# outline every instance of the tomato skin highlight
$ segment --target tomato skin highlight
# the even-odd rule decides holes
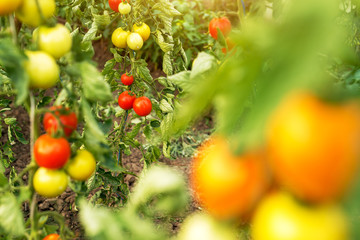
[[[268,152],[268,160],[276,178],[279,183],[301,199],[316,203],[331,201],[339,199],[347,189],[358,169],[360,152],[358,145],[360,141],[360,113],[359,106],[353,103],[337,104],[329,104],[322,101],[312,94],[303,92],[304,93],[293,93],[284,100],[273,113],[268,122],[266,135]]]
[[[67,108],[64,109],[62,106],[54,106],[49,109],[49,110],[54,111],[54,113],[50,112],[45,113],[43,121],[43,125],[45,130],[48,134],[53,134],[57,132],[59,128],[59,124],[57,118],[58,117],[63,127],[63,129],[65,136],[69,137],[76,128],[77,126],[77,122],[78,122],[76,114],[72,112]]]
[[[127,46],[131,49],[136,51],[141,49],[143,45],[143,39],[140,34],[133,32],[129,34],[127,38]]]
[[[4,16],[10,14],[16,10],[22,4],[23,0],[0,0],[0,16]]]
[[[251,239],[256,240],[343,240],[349,240],[349,221],[339,206],[332,204],[308,205],[301,203],[288,193],[284,192],[273,192],[261,201],[254,215],[251,226]]]
[[[131,74],[130,76],[125,73],[123,74],[122,74],[121,78],[121,82],[125,85],[129,86],[130,84],[131,86],[134,81],[134,78]]]
[[[37,7],[36,0],[23,0],[23,2],[17,10],[16,15],[19,19],[23,23],[33,27],[36,27],[43,23],[43,20],[39,12]],[[45,18],[45,19],[49,18],[54,14],[56,6],[55,1],[56,0],[38,0],[38,1],[42,14]]]
[[[143,23],[139,25],[135,24],[133,26],[133,32],[138,33],[142,38],[144,42],[149,39],[151,31],[150,32],[150,27],[145,23]]]
[[[69,175],[72,179],[80,181],[84,181],[88,179],[93,173],[95,170],[96,166],[96,162],[94,157],[89,151],[85,150],[79,150],[75,156],[75,157],[71,159],[66,167],[66,170]]]
[[[36,192],[42,196],[50,198],[58,196],[66,190],[68,183],[68,177],[64,171],[60,170],[55,170],[42,167],[41,167],[36,170],[36,171],[33,178],[33,185]]]
[[[124,92],[120,94],[118,99],[118,103],[121,108],[125,110],[129,110],[129,109],[133,108],[133,104],[136,98],[136,97],[132,92],[128,91],[124,91]]]
[[[130,34],[130,32],[128,31],[124,31],[120,26],[119,28],[115,29],[112,35],[112,42],[114,45],[115,46],[119,48],[126,48],[127,46],[127,39]]]
[[[190,179],[191,187],[195,193],[195,197],[200,204],[211,214],[217,218],[226,219],[237,217],[244,217],[253,209],[255,205],[268,188],[270,180],[267,171],[262,154],[255,152],[247,152],[242,155],[236,156],[232,153],[229,144],[225,138],[221,136],[213,136],[200,147],[193,159]]]
[[[44,167],[50,169],[58,169],[63,167],[67,162],[71,154],[70,143],[64,138],[52,138],[49,134],[44,134],[39,137],[35,142],[34,147],[34,154],[36,163],[41,167]]]
[[[209,26],[209,30],[210,34],[213,38],[217,40],[218,39],[218,35],[217,28],[221,31],[225,38],[230,32],[231,30],[231,23],[227,17],[222,17],[220,18],[214,18],[210,21]]]
[[[147,116],[152,110],[152,104],[149,98],[148,98],[144,96],[142,97],[136,98],[133,104],[133,108],[136,114],[137,114],[140,116]]]
[[[55,233],[47,235],[44,239],[43,237],[43,240],[61,240],[60,237],[60,235]]]
[[[123,0],[109,0],[108,2],[111,9],[116,12],[119,12],[119,5],[122,1],[123,3]]]

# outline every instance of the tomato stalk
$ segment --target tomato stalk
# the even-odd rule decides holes
[[[124,119],[121,130],[120,135],[121,133],[121,137],[120,141],[121,143],[125,134],[125,132],[124,132],[128,116],[129,112],[129,110],[126,110],[125,116]],[[119,148],[118,157],[117,161],[119,166],[122,166],[122,150],[123,149]]]
[[[17,44],[17,32],[15,24],[15,20],[13,14],[9,14],[9,20],[11,32],[14,45],[15,44]]]
[[[38,13],[39,13],[40,17],[43,22],[46,22],[46,18],[44,16],[40,7],[39,0],[35,0]]]
[[[237,0],[238,11],[238,15],[240,24],[241,24],[241,22],[246,13],[244,1],[242,0]]]

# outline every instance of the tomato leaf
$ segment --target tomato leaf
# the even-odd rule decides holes
[[[0,226],[10,235],[17,236],[21,236],[25,233],[24,218],[21,211],[21,207],[19,203],[16,199],[14,195],[8,192],[0,196]]]

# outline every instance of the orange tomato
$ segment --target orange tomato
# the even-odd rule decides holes
[[[242,216],[249,212],[265,190],[268,185],[268,176],[260,154],[256,153],[247,153],[236,157],[232,152],[225,138],[217,136],[213,137],[200,148],[193,160],[191,179],[191,184],[195,193],[195,197],[210,213],[219,218],[228,218]]]
[[[60,236],[59,235],[54,233],[55,234],[50,234],[46,236],[43,240],[60,240]]]
[[[280,184],[286,187],[294,193],[299,198],[313,202],[320,202],[333,200],[341,196],[348,186],[352,179],[356,171],[360,154],[360,126],[359,108],[355,103],[335,104],[329,104],[322,101],[310,93],[298,93],[290,96],[283,101],[268,122],[267,131],[267,137],[269,161],[275,176]]]
[[[9,14],[13,12],[21,5],[22,1],[23,0],[0,0],[0,16],[3,16]]]

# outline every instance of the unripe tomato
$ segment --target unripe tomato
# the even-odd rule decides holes
[[[33,36],[34,40],[38,45],[39,49],[46,52],[51,55],[55,58],[59,58],[66,54],[66,53],[70,51],[72,44],[72,39],[69,31],[63,24],[58,24],[54,27],[40,26],[37,31],[34,31]]]
[[[74,158],[72,158],[66,168],[67,172],[72,179],[80,181],[84,181],[88,179],[93,173],[95,170],[96,166],[96,162],[94,157],[89,151],[85,150],[79,150]]]
[[[15,11],[20,5],[23,1],[24,0],[0,0],[0,16],[3,16],[11,13]]]
[[[233,154],[228,143],[224,137],[216,136],[204,143],[199,149],[193,160],[190,181],[195,194],[195,198],[213,215],[219,218],[226,218],[239,217],[243,216],[251,211],[256,203],[264,193],[269,184],[268,175],[261,154],[251,152],[237,156]]]
[[[140,35],[142,38],[144,42],[149,38],[150,34],[150,30],[149,26],[145,23],[143,23],[140,25],[134,24],[133,27],[133,32],[140,34]]]
[[[331,201],[340,197],[351,182],[356,172],[359,163],[360,151],[359,145],[360,141],[360,111],[358,106],[352,103],[338,104],[331,104],[323,102],[311,93],[293,93],[281,103],[270,118],[267,127],[268,160],[279,183],[284,186],[298,197],[304,200],[315,202]]]
[[[30,88],[35,88],[46,89],[55,86],[59,78],[60,71],[58,66],[56,62],[53,57],[46,53],[41,51],[26,51],[25,53],[29,59],[25,63],[25,69],[29,77],[29,84]]]
[[[58,126],[63,127],[64,134],[68,137],[69,137],[76,128],[77,126],[77,117],[75,113],[70,111],[69,110],[68,108],[64,108],[61,106],[54,106],[49,109],[54,112],[47,112],[44,116],[43,122],[44,128],[47,133],[52,134],[56,133],[60,127]],[[59,120],[61,124],[59,124],[58,119],[60,119]]]
[[[140,34],[133,32],[134,33],[130,33],[130,34],[127,38],[127,44],[129,48],[136,51],[137,50],[141,49],[143,45],[143,40]]]
[[[128,76],[125,72],[124,74],[122,74],[121,78],[121,82],[125,85],[131,85],[134,81],[134,77],[132,75]]]
[[[195,213],[186,218],[182,225],[178,234],[177,240],[198,240],[202,239],[211,240],[238,240],[239,238],[236,233],[236,229],[231,228],[230,226],[226,225],[222,222],[220,222],[215,219],[210,215],[203,213]]]
[[[41,15],[38,10],[37,3],[36,5],[36,0],[23,0],[23,2],[20,6],[16,12],[16,15],[19,19],[23,23],[33,27],[39,26],[40,24],[44,22],[44,19],[42,19]],[[55,0],[38,0],[38,4],[39,4],[42,15],[45,19],[49,18],[54,14],[56,5],[55,4]]]
[[[55,233],[54,234],[50,234],[48,235],[44,238],[42,239],[45,240],[61,240],[59,235]]]
[[[281,192],[275,192],[262,200],[259,205],[255,213],[252,223],[251,235],[253,240],[340,240],[345,240],[349,239],[348,228],[348,220],[339,206],[330,204],[313,206],[300,203],[293,197],[287,193]]]
[[[113,11],[118,12],[119,10],[118,11],[119,4],[124,0],[109,0],[108,2],[110,7]]]
[[[49,134],[44,134],[39,137],[35,142],[34,147],[34,155],[36,163],[41,167],[52,169],[57,169],[61,168],[65,165],[69,158],[71,153],[70,145],[68,141],[64,138],[52,138]]]
[[[36,192],[41,195],[49,198],[58,196],[66,190],[68,183],[68,177],[66,173],[64,171],[60,170],[56,170],[48,169],[43,167],[39,167],[36,171],[33,177],[33,185]]]
[[[126,15],[130,13],[131,9],[131,5],[129,3],[121,2],[118,7],[119,12],[124,15]]]
[[[127,110],[131,109],[136,98],[135,94],[129,91],[125,91],[119,95],[118,102],[119,105],[122,109]]]
[[[215,18],[210,21],[209,26],[209,31],[211,36],[215,39],[219,38],[218,37],[217,28],[219,28],[219,29],[225,37],[230,33],[231,29],[231,23],[227,17],[222,17],[220,18]]]
[[[125,31],[120,27],[113,32],[112,37],[112,42],[114,45],[115,46],[119,48],[126,48],[127,46],[127,39],[130,34],[130,32],[129,31]]]
[[[133,108],[136,114],[137,114],[140,116],[147,116],[152,110],[152,104],[149,98],[142,96],[143,97],[136,98],[133,104]]]

